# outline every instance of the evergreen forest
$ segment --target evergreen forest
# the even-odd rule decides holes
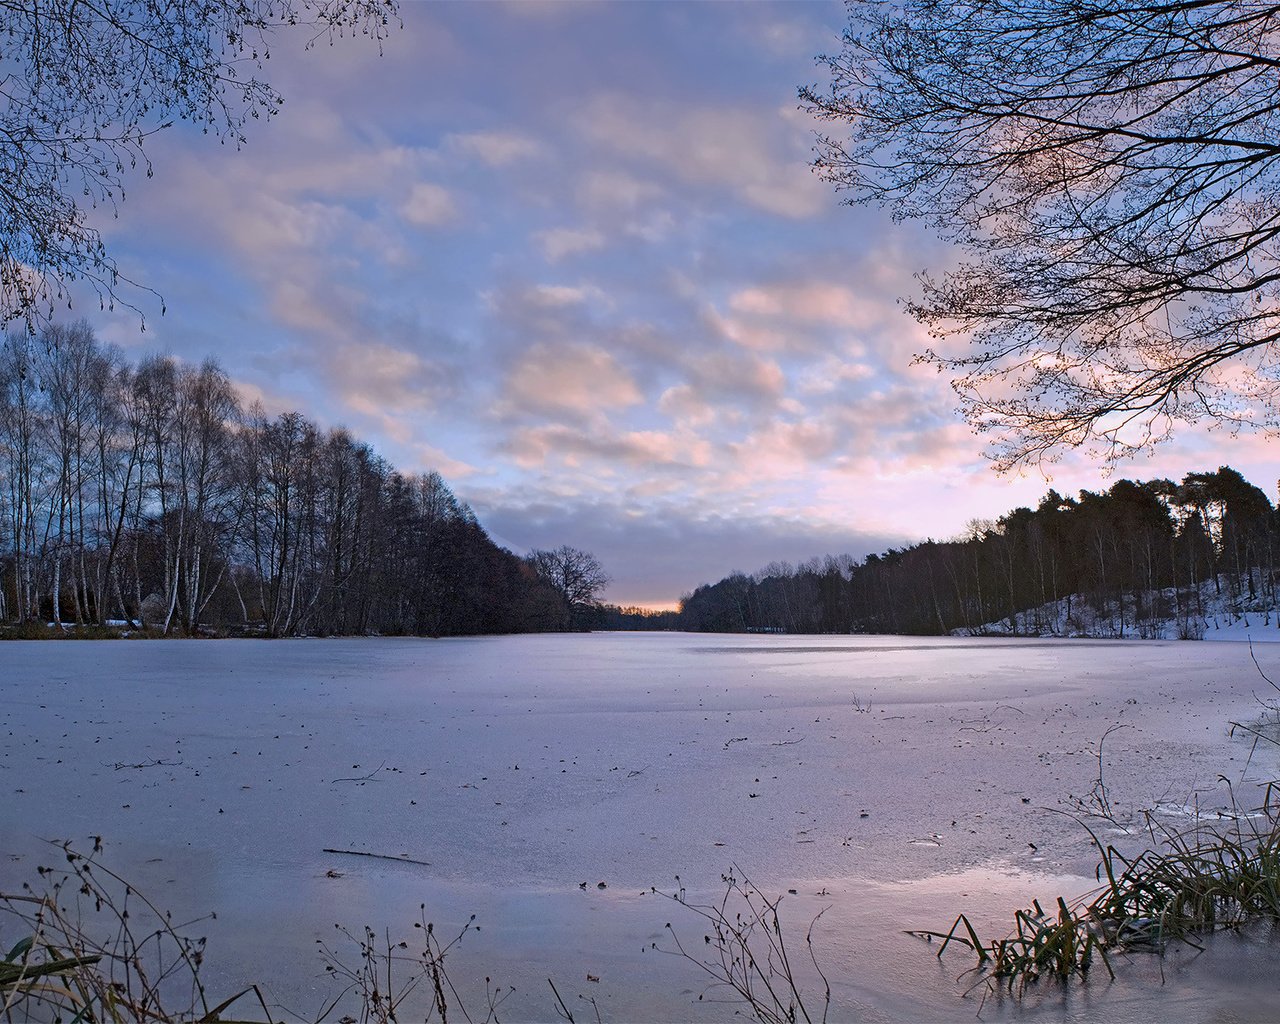
[[[776,562],[751,575],[737,572],[684,596],[679,616],[680,628],[698,631],[939,634],[955,631],[1199,638],[1209,615],[1260,612],[1270,626],[1277,606],[1277,556],[1280,552],[1280,518],[1265,493],[1228,466],[1215,471],[1190,473],[1181,480],[1118,481],[1104,492],[1083,491],[1073,499],[1051,490],[1035,508],[1018,508],[994,522],[973,522],[961,539],[925,542],[856,560],[848,556],[816,558],[797,566]]]

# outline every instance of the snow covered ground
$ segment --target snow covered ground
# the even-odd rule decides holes
[[[725,1020],[734,1008],[697,1000],[704,983],[686,963],[660,952],[667,922],[696,943],[700,922],[650,888],[711,900],[734,864],[783,904],[798,944],[810,917],[827,906],[814,940],[833,983],[833,1020],[973,1020],[978,1003],[955,978],[970,964],[960,956],[941,964],[903,928],[947,928],[961,911],[990,933],[1002,935],[1016,906],[1090,889],[1095,860],[1083,829],[1067,814],[1093,808],[1101,736],[1105,781],[1118,821],[1136,832],[1145,808],[1174,823],[1227,805],[1220,775],[1247,801],[1280,772],[1280,757],[1229,734],[1231,721],[1257,716],[1266,687],[1243,644],[972,639],[600,634],[443,640],[9,642],[0,647],[0,888],[36,880],[36,866],[57,859],[44,840],[104,836],[107,862],[178,916],[217,911],[209,924],[208,980],[215,995],[264,979],[277,1001],[306,1018],[332,990],[312,949],[338,923],[410,933],[421,902],[441,929],[476,915],[480,927],[449,960],[456,982],[514,984],[503,1020],[555,1020],[547,978],[569,999],[595,997],[605,1020]],[[1270,946],[1226,938],[1203,956],[1156,961],[1138,957],[1117,982],[984,1007],[984,1020],[1271,1020],[1274,988]],[[1280,646],[1255,651],[1264,671],[1280,680]],[[1107,840],[1133,845],[1138,838],[1112,829]],[[424,861],[394,864],[359,852]]]
[[[1280,612],[1268,598],[1231,594],[1230,580],[1224,577],[1217,584],[1211,581],[1200,585],[1198,601],[1193,592],[1178,594],[1172,589],[1144,594],[1140,612],[1132,595],[1125,595],[1123,615],[1118,602],[1112,600],[1100,608],[1084,595],[1074,595],[1017,613],[1012,622],[1008,618],[954,631],[957,636],[1026,636],[1111,639],[1224,640],[1251,642],[1280,641]]]

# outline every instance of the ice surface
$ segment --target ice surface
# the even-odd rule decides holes
[[[652,950],[668,921],[698,937],[697,921],[649,888],[712,898],[733,864],[783,901],[799,937],[810,916],[829,905],[815,938],[835,983],[834,1019],[973,1020],[977,1002],[961,998],[963,958],[940,965],[903,927],[946,928],[961,910],[1000,933],[1018,905],[1090,888],[1095,860],[1084,832],[1065,812],[1092,806],[1100,737],[1114,724],[1103,750],[1104,777],[1118,820],[1137,826],[1146,807],[1173,817],[1226,805],[1220,774],[1247,800],[1278,771],[1276,754],[1229,735],[1231,721],[1258,715],[1256,697],[1271,694],[1242,644],[1212,643],[597,634],[441,640],[6,642],[0,653],[0,887],[35,880],[35,865],[54,860],[45,839],[105,837],[108,863],[178,915],[217,911],[210,929],[212,981],[227,985],[266,978],[279,1001],[304,1015],[319,1008],[328,989],[312,947],[338,923],[408,931],[422,902],[441,927],[476,914],[482,931],[464,942],[452,970],[516,985],[503,1019],[555,1019],[546,977],[567,993],[596,996],[606,1019],[718,1019],[732,1010],[696,1002],[702,982],[683,962]],[[1256,945],[1216,946],[1205,958],[1159,964],[1139,960],[1119,983],[1019,1007],[987,1005],[983,1018],[1147,1020],[1159,1007],[1167,1019],[1209,1019],[1225,1006],[1240,1019],[1269,1019],[1268,968]],[[1280,648],[1268,644],[1255,652],[1270,677],[1280,680]],[[323,852],[327,848],[409,857],[428,866]]]

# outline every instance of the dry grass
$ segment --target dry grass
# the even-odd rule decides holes
[[[0,1021],[9,1024],[279,1024],[284,1011],[271,1007],[257,984],[217,1000],[207,993],[201,976],[206,940],[195,931],[206,919],[177,923],[99,861],[100,841],[90,855],[79,854],[68,843],[55,846],[62,860],[60,868],[37,868],[44,888],[25,885],[19,894],[0,894],[0,939],[14,943],[0,964]],[[425,917],[415,925],[414,942],[380,939],[367,927],[360,938],[341,928],[336,948],[320,943],[323,966],[339,984],[338,991],[312,1024],[332,1020],[340,1024],[396,1024],[403,1017],[431,1023],[496,1021],[498,1009],[509,993],[486,980],[481,1012],[472,1013],[448,976],[444,962],[473,925],[470,921],[452,941],[442,943]]]

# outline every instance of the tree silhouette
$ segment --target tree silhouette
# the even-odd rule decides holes
[[[133,365],[115,348],[98,344],[88,324],[46,325],[35,337],[13,332],[0,347],[0,620],[106,627],[113,619],[168,635],[198,635],[209,630],[275,635],[368,633],[442,635],[536,631],[577,626],[562,596],[528,562],[491,541],[471,509],[437,473],[403,474],[343,429],[326,430],[294,410],[269,417],[257,403],[245,409],[228,376],[211,360],[198,366],[155,355]],[[565,548],[576,597],[588,601],[603,577],[594,558]]]
[[[587,607],[594,604],[597,596],[611,580],[598,560],[589,553],[566,545],[554,550],[532,550],[526,560],[539,577],[553,588],[564,601],[567,625]]]

